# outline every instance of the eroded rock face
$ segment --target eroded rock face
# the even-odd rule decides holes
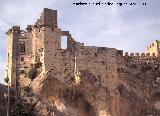
[[[102,81],[98,78],[91,72],[87,70],[80,70],[81,76],[80,75],[81,82],[77,86],[75,83],[74,77],[70,77],[70,79],[66,79],[62,81],[54,76],[47,74],[42,80],[38,89],[40,91],[34,93],[41,96],[41,100],[45,102],[57,112],[57,114],[61,114],[65,116],[160,116],[160,100],[159,83],[157,83],[157,79],[159,76],[159,68],[154,68],[154,65],[149,63],[149,65],[143,62],[153,61],[150,59],[139,60],[135,59],[131,59],[128,61],[124,58],[125,62],[123,72],[118,72],[118,81],[116,86],[112,88],[112,87],[103,86]],[[38,77],[32,83],[37,83]],[[139,61],[136,63],[133,61]],[[158,62],[160,61],[155,61]]]

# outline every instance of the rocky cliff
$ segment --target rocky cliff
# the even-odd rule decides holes
[[[157,58],[144,58],[124,57],[123,62],[124,60],[124,67],[120,69],[117,69],[118,73],[118,80],[117,84],[114,88],[102,86],[101,82],[104,81],[96,78],[94,74],[87,70],[80,70],[81,75],[80,78],[81,80],[79,84],[75,84],[74,76],[68,79],[64,79],[63,81],[53,76],[49,73],[45,75],[39,75],[32,81],[30,86],[32,90],[27,93],[33,93],[29,96],[24,98],[29,100],[32,105],[34,103],[35,115],[50,116],[54,115],[57,116],[159,116],[160,114],[160,72],[159,74],[160,68],[160,60]]]

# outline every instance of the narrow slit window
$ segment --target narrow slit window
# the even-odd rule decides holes
[[[21,57],[21,62],[25,61],[24,60],[24,57]]]
[[[61,47],[62,49],[66,49],[67,47],[67,36],[61,36]]]

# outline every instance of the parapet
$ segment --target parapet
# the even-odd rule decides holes
[[[141,57],[145,57],[145,53],[143,53],[142,52]]]
[[[32,31],[32,25],[27,25],[26,31],[27,30],[28,32]]]
[[[148,53],[144,54],[146,53],[130,53],[130,56],[128,52],[125,52],[123,57],[127,57],[125,58],[129,57],[140,58],[153,58],[158,57],[160,56],[156,56],[154,52],[153,54]]]
[[[118,54],[122,56],[123,56],[123,50],[117,50]]]
[[[130,53],[130,57],[134,57],[134,53]]]
[[[125,57],[128,57],[129,56],[128,52],[125,52]]]
[[[140,55],[140,53],[135,53],[135,56],[139,57]]]
[[[5,33],[8,35],[11,33],[15,33],[13,32],[19,33],[20,31],[20,26],[14,26]]]

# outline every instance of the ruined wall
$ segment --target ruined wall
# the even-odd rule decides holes
[[[159,43],[160,43],[157,39],[156,41],[155,41],[147,47],[146,53],[150,53],[152,57],[153,56],[158,56],[160,53]]]
[[[158,89],[159,85],[156,86],[155,92],[150,92],[153,86],[149,84],[153,81],[145,80],[145,77],[153,79],[158,77],[159,68],[157,69],[152,65],[160,61],[153,61],[153,59],[157,59],[157,57],[142,53],[141,55],[138,53],[129,55],[126,52],[123,57],[123,51],[113,48],[89,46],[86,46],[82,43],[75,41],[69,31],[63,31],[57,27],[57,12],[49,9],[44,9],[44,10],[40,17],[37,21],[35,25],[28,26],[26,31],[22,31],[19,27],[14,27],[8,31],[8,54],[8,75],[11,81],[12,86],[19,88],[27,87],[27,86],[31,87],[33,94],[39,97],[42,103],[46,104],[50,109],[67,116],[129,116],[145,116],[153,112],[157,116],[158,116],[159,110],[159,93]],[[40,61],[43,65],[37,69],[38,73],[32,81],[28,77],[28,72],[31,66],[32,65]],[[61,46],[61,36],[67,36],[67,48],[62,50]],[[155,52],[155,55],[158,55],[156,43],[150,50],[149,53]],[[156,96],[156,100],[152,100],[155,98]]]
[[[17,47],[18,35],[20,31],[20,27],[17,27],[15,26],[7,32],[7,42],[8,40],[7,45],[8,43],[7,47],[8,45],[7,52],[7,75],[10,81],[10,85],[15,87],[16,85],[16,80],[17,72],[16,74],[17,70],[17,54],[18,50]]]
[[[40,54],[44,47],[43,46],[43,40],[45,40],[41,38],[45,36],[44,35],[41,30],[41,28],[35,26],[34,28],[33,26],[32,36],[33,34],[32,43],[32,62],[33,64],[40,59]]]
[[[59,49],[61,49],[61,30],[57,28],[44,27],[42,31],[44,31],[44,49],[43,54],[42,58],[43,56],[44,71],[47,72],[51,70],[52,68],[53,70],[53,64],[57,63],[56,54],[57,56],[56,51]]]
[[[18,68],[17,73],[17,85],[19,85],[23,87],[24,86],[25,86],[29,85],[30,81],[29,77],[28,79],[28,74],[27,74],[31,66],[33,56],[32,58],[32,54],[32,32],[28,30],[29,31],[21,31],[21,33],[19,34],[17,46],[18,46],[18,51],[19,49],[17,56],[17,70]],[[24,46],[20,44],[23,43],[24,43]]]
[[[32,35],[31,30],[27,29],[29,30],[25,31],[20,30],[20,27],[15,26],[7,32],[8,46],[7,52],[8,56],[7,67],[7,74],[12,87],[15,87],[19,85],[23,85],[22,83],[27,83],[27,85],[30,83],[26,81],[29,81],[27,77],[27,74],[29,70],[30,66],[32,62]]]

